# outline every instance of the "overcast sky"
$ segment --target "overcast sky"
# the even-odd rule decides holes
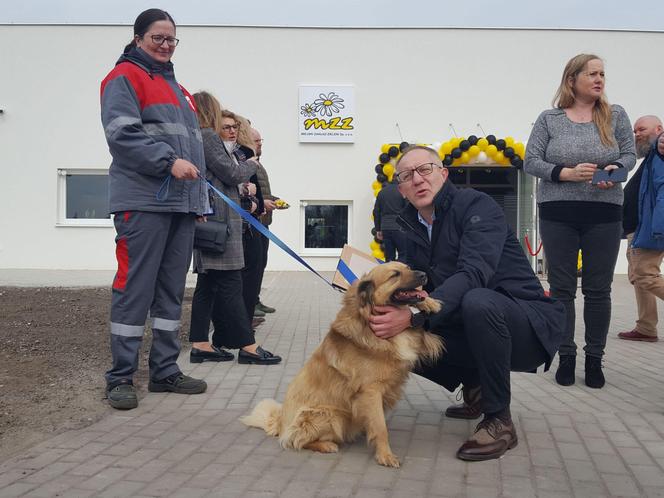
[[[273,26],[344,27],[490,27],[606,29],[664,31],[664,0],[558,0],[544,2],[540,0],[475,0],[470,2],[442,0],[337,0],[333,1],[307,0],[116,0],[105,2],[94,0],[0,0],[0,24],[15,23],[132,24],[137,14],[146,8],[159,7],[169,11],[178,24]]]

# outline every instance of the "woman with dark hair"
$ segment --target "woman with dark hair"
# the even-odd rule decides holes
[[[246,228],[240,216],[221,199],[213,194],[210,202],[213,212],[207,219],[226,222],[229,228],[225,251],[221,254],[194,249],[194,270],[197,274],[197,281],[192,302],[191,326],[189,338],[192,343],[190,358],[191,363],[228,361],[233,360],[234,355],[222,348],[239,349],[238,363],[277,364],[282,359],[257,345],[243,296],[244,292],[242,272],[246,264],[243,239]],[[206,92],[194,93],[203,140],[208,179],[214,187],[251,212],[259,209],[260,202],[255,196],[255,191],[247,186],[249,179],[255,176],[257,164],[249,158],[237,156],[231,143],[239,124],[233,113],[221,109],[218,99]],[[214,326],[211,345],[208,338],[211,319]]]
[[[108,402],[116,409],[134,409],[139,402],[133,384],[146,318],[151,317],[153,337],[149,360],[150,376],[148,391],[193,394],[205,392],[206,382],[183,375],[176,362],[180,351],[178,336],[186,275],[190,264],[195,220],[207,210],[207,188],[198,175],[205,174],[203,147],[193,100],[188,92],[176,81],[171,60],[178,42],[174,20],[168,13],[159,9],[149,9],[139,14],[134,25],[134,37],[112,70],[101,83],[101,118],[112,159],[109,174],[110,212],[114,214],[118,268],[113,284],[111,311],[111,348],[113,365],[106,374]]]
[[[602,388],[605,382],[602,370],[602,360],[611,317],[611,287],[614,269],[620,245],[623,195],[621,185],[610,182],[591,183],[594,173],[600,169],[633,168],[636,160],[633,135],[628,116],[622,107],[608,103],[604,93],[605,76],[603,61],[594,54],[581,54],[572,58],[565,67],[560,85],[554,99],[554,108],[541,113],[534,125],[527,146],[524,171],[540,178],[538,194],[540,228],[546,256],[551,294],[565,305],[567,313],[566,329],[559,350],[559,366],[555,376],[558,384],[566,386],[575,383],[576,347],[574,340],[578,251],[582,251],[582,290],[584,297],[585,347],[585,384],[593,388]]]

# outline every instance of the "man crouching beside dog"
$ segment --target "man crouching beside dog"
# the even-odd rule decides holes
[[[396,336],[409,327],[421,326],[444,339],[446,352],[433,364],[416,367],[415,372],[453,391],[462,383],[463,404],[448,407],[446,417],[472,419],[484,415],[473,436],[458,449],[457,457],[463,460],[480,461],[499,457],[517,444],[517,435],[510,411],[510,371],[531,372],[543,363],[547,370],[558,348],[565,321],[563,304],[546,297],[542,288],[513,232],[506,222],[503,211],[490,196],[472,189],[459,189],[453,185],[436,152],[422,145],[406,148],[396,166],[396,176],[400,193],[410,202],[398,219],[408,241],[404,261],[413,269],[426,272],[428,279],[425,291],[444,304],[440,312],[428,315],[424,312],[413,314],[409,308],[390,306],[375,307],[369,324],[376,336],[385,339]]]

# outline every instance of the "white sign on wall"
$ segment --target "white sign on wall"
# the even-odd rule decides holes
[[[350,143],[354,142],[355,120],[355,110],[354,87],[350,85],[335,86],[301,85],[299,89],[299,142]]]

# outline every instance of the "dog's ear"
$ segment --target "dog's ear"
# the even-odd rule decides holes
[[[372,298],[374,290],[374,284],[371,279],[361,280],[357,289],[357,295],[360,307],[374,304]]]

